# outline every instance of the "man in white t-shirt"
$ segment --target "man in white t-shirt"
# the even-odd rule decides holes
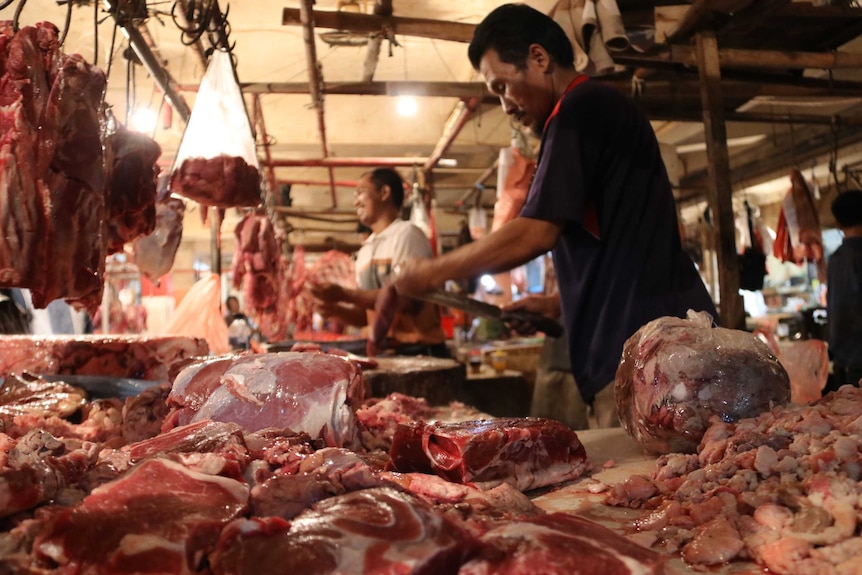
[[[404,198],[404,184],[399,174],[391,168],[378,168],[361,176],[354,197],[354,203],[360,223],[369,227],[372,233],[363,243],[356,256],[356,273],[358,289],[351,289],[333,284],[313,285],[311,290],[317,301],[319,312],[326,317],[334,316],[351,325],[358,326],[369,326],[373,324],[375,302],[380,289],[391,280],[393,267],[411,258],[430,258],[433,254],[429,240],[418,227],[399,218]],[[388,340],[393,351],[400,355],[419,355],[448,356],[444,334],[440,325],[439,308],[435,305],[415,300],[408,300],[401,307],[389,331]]]

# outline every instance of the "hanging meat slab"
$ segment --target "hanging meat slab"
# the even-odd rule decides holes
[[[169,197],[155,205],[156,216],[155,227],[151,234],[136,238],[133,242],[134,261],[140,272],[152,280],[156,281],[171,270],[183,233],[183,220],[185,212],[185,203],[181,199]]]
[[[211,158],[189,157],[173,172],[170,187],[171,191],[206,205],[225,208],[242,206],[251,207],[259,205],[261,201],[260,175],[257,168],[246,163],[242,157],[221,155]]]

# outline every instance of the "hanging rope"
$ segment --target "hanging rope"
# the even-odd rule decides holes
[[[840,186],[838,178],[838,171],[837,167],[838,155],[838,148],[839,146],[838,141],[837,116],[832,116],[830,125],[830,129],[832,137],[832,148],[830,152],[829,167],[830,176],[832,177],[836,190],[840,192]]]
[[[2,10],[9,6],[15,0],[4,0],[0,1],[0,10]]]

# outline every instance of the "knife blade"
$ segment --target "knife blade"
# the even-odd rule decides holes
[[[166,382],[151,380],[144,380],[131,378],[108,376],[68,374],[40,374],[39,377],[49,382],[63,382],[83,389],[93,398],[108,398],[115,397],[123,399],[136,396],[146,389]]]
[[[460,310],[477,316],[504,321],[514,320],[530,324],[536,329],[552,337],[559,337],[563,335],[563,327],[559,322],[540,314],[524,310],[518,310],[505,312],[498,306],[470,298],[466,296],[445,290],[439,289],[424,294],[419,298],[436,304]]]

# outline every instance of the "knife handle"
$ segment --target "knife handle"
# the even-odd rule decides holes
[[[524,310],[517,310],[509,312],[503,312],[500,319],[504,321],[514,320],[530,324],[538,331],[544,332],[547,335],[553,337],[561,337],[564,332],[563,326],[557,321],[541,314]]]

